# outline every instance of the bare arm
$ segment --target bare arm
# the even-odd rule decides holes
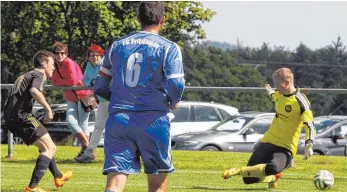
[[[44,96],[41,91],[40,92],[37,88],[33,87],[30,90],[30,92],[34,99],[40,104],[44,107],[47,113],[47,120],[49,120],[53,119],[53,116],[51,108],[47,102]]]

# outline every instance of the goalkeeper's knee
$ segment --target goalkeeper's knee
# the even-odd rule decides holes
[[[244,184],[252,184],[257,183],[261,180],[259,178],[251,177],[243,177],[243,180]]]

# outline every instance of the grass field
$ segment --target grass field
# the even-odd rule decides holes
[[[239,167],[246,164],[250,154],[246,153],[214,152],[203,152],[173,151],[173,160],[176,171],[169,176],[169,191],[180,192],[233,191],[273,191],[266,188],[268,184],[262,184],[244,185],[240,177],[234,177],[224,181],[221,177],[222,173],[225,169],[232,167]],[[74,174],[73,178],[62,187],[64,188],[56,189],[53,182],[53,178],[49,171],[46,174],[39,186],[47,191],[74,192],[104,192],[106,177],[101,174],[103,163],[103,149],[98,147],[97,152],[98,162],[91,164],[82,164],[76,163],[71,160],[78,152],[80,148],[67,146],[59,146],[56,156],[57,165],[62,171],[67,170],[72,170]],[[335,185],[328,191],[347,191],[347,157],[312,156],[308,161],[302,160],[303,156],[300,155],[295,158],[295,167],[285,170],[282,177],[279,181],[279,189],[276,191],[317,191],[313,185],[312,179],[315,173],[323,169],[329,170],[335,176]],[[4,157],[7,155],[7,145],[1,145],[1,191],[6,192],[18,192],[23,190],[30,180],[31,174],[39,151],[33,146],[28,147],[24,145],[14,145],[13,159],[9,160]],[[145,173],[141,173],[137,175],[130,176],[127,184],[126,191],[142,192],[147,190],[147,182]]]

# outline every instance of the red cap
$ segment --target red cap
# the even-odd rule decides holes
[[[86,53],[87,58],[89,56],[89,52],[91,52],[91,51],[99,53],[101,56],[104,56],[104,50],[99,46],[95,44],[91,44],[90,48],[89,46]]]

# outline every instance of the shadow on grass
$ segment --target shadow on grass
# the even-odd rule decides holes
[[[295,180],[300,181],[307,180],[312,181],[313,178],[303,177],[305,178],[301,177],[300,178],[290,177],[286,177],[284,178],[280,178],[280,180]]]
[[[189,189],[193,189],[202,190],[202,189],[206,190],[223,191],[265,191],[269,189],[267,188],[247,188],[249,189],[245,188],[218,188],[202,186],[193,186]]]
[[[22,190],[26,187],[24,186],[23,188],[13,189],[8,189],[10,190],[6,189],[1,189],[1,192],[17,192],[24,191]],[[49,190],[52,191],[58,191],[58,189],[52,189],[54,190]]]
[[[36,159],[32,159],[28,160],[29,159],[23,160],[25,159],[11,159],[11,160],[9,159],[3,158],[1,159],[2,163],[13,163],[30,164],[34,164],[36,163]],[[56,160],[57,164],[91,164],[89,163],[81,163],[74,161],[76,160],[70,159],[62,159],[60,160]],[[95,162],[96,164],[99,163],[103,163],[103,160],[98,160],[94,162],[93,161],[93,165]]]

